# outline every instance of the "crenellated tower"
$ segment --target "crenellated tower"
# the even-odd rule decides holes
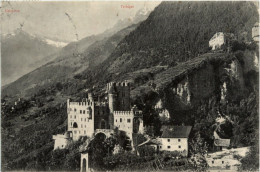
[[[68,98],[67,103],[68,125],[68,131],[71,131],[72,133],[73,140],[77,140],[80,136],[85,136],[92,137],[95,128],[94,127],[94,101],[92,95],[93,94],[88,94],[88,98],[84,98],[81,102],[71,102]]]
[[[130,100],[130,83],[126,82],[119,82],[117,83],[111,82],[107,84],[107,89],[109,105],[110,112],[113,113],[113,111],[127,111],[131,110],[130,105],[131,107]]]

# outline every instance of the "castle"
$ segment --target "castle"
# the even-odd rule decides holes
[[[66,147],[70,140],[76,141],[82,136],[93,137],[95,134],[100,133],[107,135],[113,132],[113,129],[118,128],[119,131],[124,131],[127,135],[132,141],[132,133],[143,133],[143,118],[142,111],[138,110],[136,106],[131,107],[130,96],[130,83],[127,82],[117,83],[112,82],[107,84],[106,90],[106,94],[108,101],[101,102],[101,100],[95,101],[92,94],[88,92],[88,97],[81,100],[81,102],[71,102],[68,98],[67,102],[68,128],[67,132],[63,135],[60,134],[52,136],[55,141],[54,149],[60,148],[61,149]]]

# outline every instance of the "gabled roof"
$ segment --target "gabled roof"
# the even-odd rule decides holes
[[[188,138],[189,135],[192,127],[190,126],[162,126],[163,133],[162,134],[161,138]]]
[[[217,146],[223,146],[228,147],[230,144],[230,139],[215,139],[214,141],[214,145]]]
[[[144,142],[138,145],[139,148],[139,146],[148,145],[161,145],[161,144],[160,140],[156,139],[149,139]]]

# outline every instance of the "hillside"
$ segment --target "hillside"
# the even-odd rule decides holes
[[[110,73],[112,74],[121,73],[158,65],[169,65],[173,66],[179,62],[188,60],[208,51],[208,42],[213,35],[217,32],[228,32],[233,33],[237,36],[239,40],[251,40],[251,30],[254,23],[258,21],[258,16],[257,9],[253,3],[249,2],[225,2],[221,3],[215,2],[163,2],[155,9],[145,21],[141,23],[139,27],[125,38],[117,47],[105,62],[96,70],[101,70],[100,73]],[[246,32],[246,37],[241,35]]]
[[[120,31],[109,37],[106,37],[100,40],[96,39],[97,37],[93,39],[84,39],[78,42],[77,45],[81,49],[76,55],[74,50],[70,49],[74,43],[70,44],[63,48],[58,57],[54,60],[42,66],[17,80],[3,89],[3,95],[11,95],[20,94],[24,96],[32,95],[38,91],[42,88],[46,88],[51,85],[54,85],[59,82],[64,82],[74,78],[74,76],[90,67],[95,67],[106,59],[115,48],[120,41],[128,34],[135,29],[137,25],[132,25]],[[68,51],[69,54],[63,53]]]
[[[14,81],[26,74],[46,63],[54,59],[54,55],[62,48],[51,45],[43,39],[29,34],[23,31],[17,30],[13,34],[5,35],[1,35],[1,53],[2,65],[2,80],[2,86]],[[25,62],[27,63],[21,63],[21,61]]]

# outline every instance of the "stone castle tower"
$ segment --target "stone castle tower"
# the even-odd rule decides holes
[[[69,100],[67,100],[67,104],[68,124],[68,131],[70,131],[72,132],[73,140],[77,140],[80,136],[87,136],[91,137],[93,135],[94,131],[94,106],[95,106],[92,94],[88,94],[88,98],[83,99],[81,102],[72,102]]]
[[[107,89],[109,105],[110,113],[112,113],[115,111],[129,111],[131,106],[130,101],[130,83],[124,82],[120,83],[116,83],[112,82],[107,84]]]

